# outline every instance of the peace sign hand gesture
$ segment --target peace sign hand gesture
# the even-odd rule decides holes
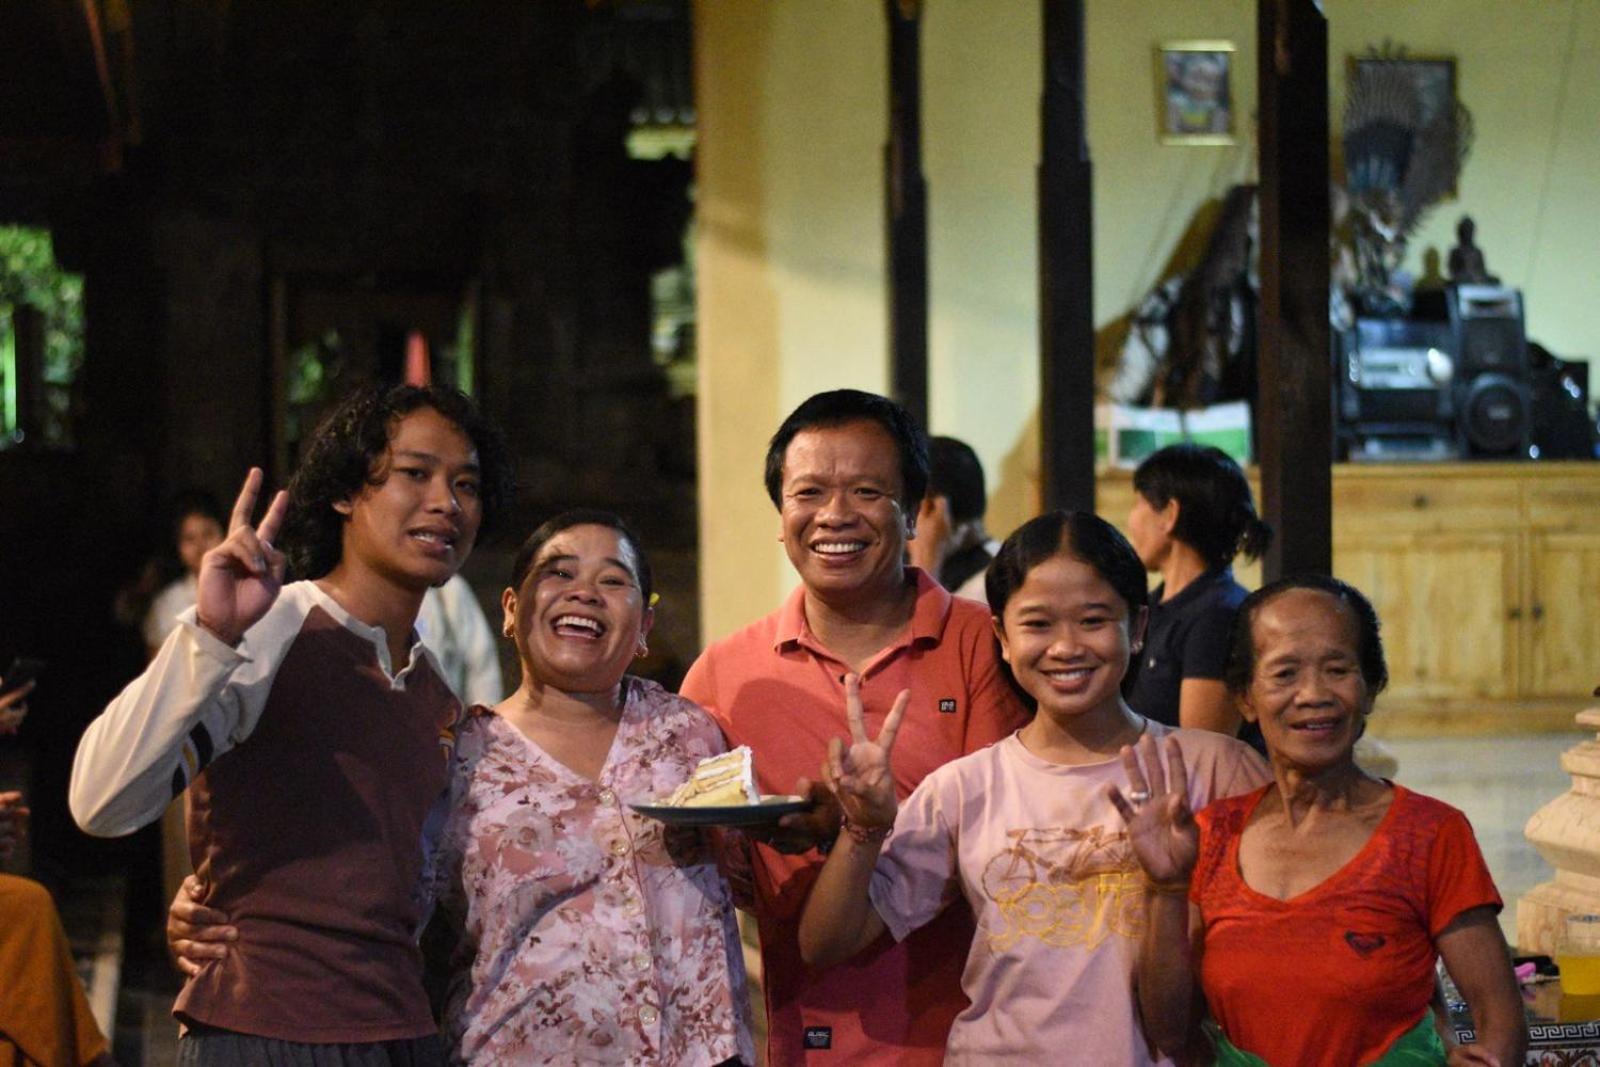
[[[1167,737],[1160,745],[1146,732],[1135,746],[1124,746],[1120,753],[1130,788],[1127,796],[1113,784],[1106,787],[1106,792],[1127,826],[1130,846],[1150,881],[1167,885],[1188,882],[1198,857],[1199,831],[1187,801],[1187,772],[1177,740]],[[1159,749],[1165,747],[1167,766],[1163,768]]]
[[[234,506],[226,539],[202,557],[197,583],[197,622],[228,645],[237,645],[245,632],[265,615],[281,589],[286,567],[286,558],[272,543],[284,521],[288,499],[286,491],[278,491],[258,525],[250,524],[265,479],[261,468],[251,468]]]
[[[897,697],[876,740],[869,739],[866,732],[859,677],[853,673],[845,675],[846,711],[852,742],[847,751],[841,738],[832,739],[823,769],[824,781],[837,797],[848,823],[863,830],[885,829],[893,825],[898,805],[891,771],[890,754],[910,697],[910,690],[903,690]]]

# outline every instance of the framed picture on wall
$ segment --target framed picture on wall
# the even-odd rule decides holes
[[[1158,127],[1160,141],[1167,144],[1215,145],[1232,144],[1235,139],[1235,115],[1232,84],[1234,45],[1230,42],[1217,40],[1167,41],[1157,49]]]

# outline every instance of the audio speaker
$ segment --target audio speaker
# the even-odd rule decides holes
[[[1489,285],[1461,285],[1450,288],[1448,306],[1456,356],[1452,390],[1458,448],[1463,457],[1510,459],[1527,458],[1531,441],[1532,415],[1528,359],[1521,294],[1517,290]]]

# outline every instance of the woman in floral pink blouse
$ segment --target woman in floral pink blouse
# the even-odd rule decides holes
[[[643,654],[652,619],[649,568],[629,530],[608,512],[573,511],[542,525],[522,546],[503,597],[505,634],[516,642],[522,669],[521,687],[496,708],[474,707],[456,739],[449,816],[434,855],[434,886],[454,939],[444,1029],[456,1061],[475,1065],[585,1063],[706,1065],[755,1060],[748,1024],[746,981],[729,888],[710,859],[663,839],[662,826],[631,811],[626,801],[666,794],[688,777],[698,760],[724,750],[722,735],[707,715],[692,703],[624,673],[632,657]]]

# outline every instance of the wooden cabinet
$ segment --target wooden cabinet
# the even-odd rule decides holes
[[[1379,703],[1386,721],[1374,728],[1393,733],[1571,727],[1571,714],[1592,702],[1591,692],[1600,681],[1600,463],[1532,463],[1528,464],[1347,465],[1336,466],[1333,481],[1334,571],[1369,595],[1379,613],[1391,675],[1391,686]],[[1134,496],[1127,471],[1104,473],[1099,486],[1099,512],[1123,528]],[[1260,584],[1259,566],[1240,564],[1235,573],[1247,587]]]
[[[1518,643],[1514,625],[1507,621],[1518,594],[1520,571],[1516,538],[1497,533],[1451,533],[1445,534],[1345,535],[1336,542],[1335,574],[1368,594],[1378,612],[1391,679],[1386,702],[1446,700],[1461,696],[1502,700],[1516,696]]]

